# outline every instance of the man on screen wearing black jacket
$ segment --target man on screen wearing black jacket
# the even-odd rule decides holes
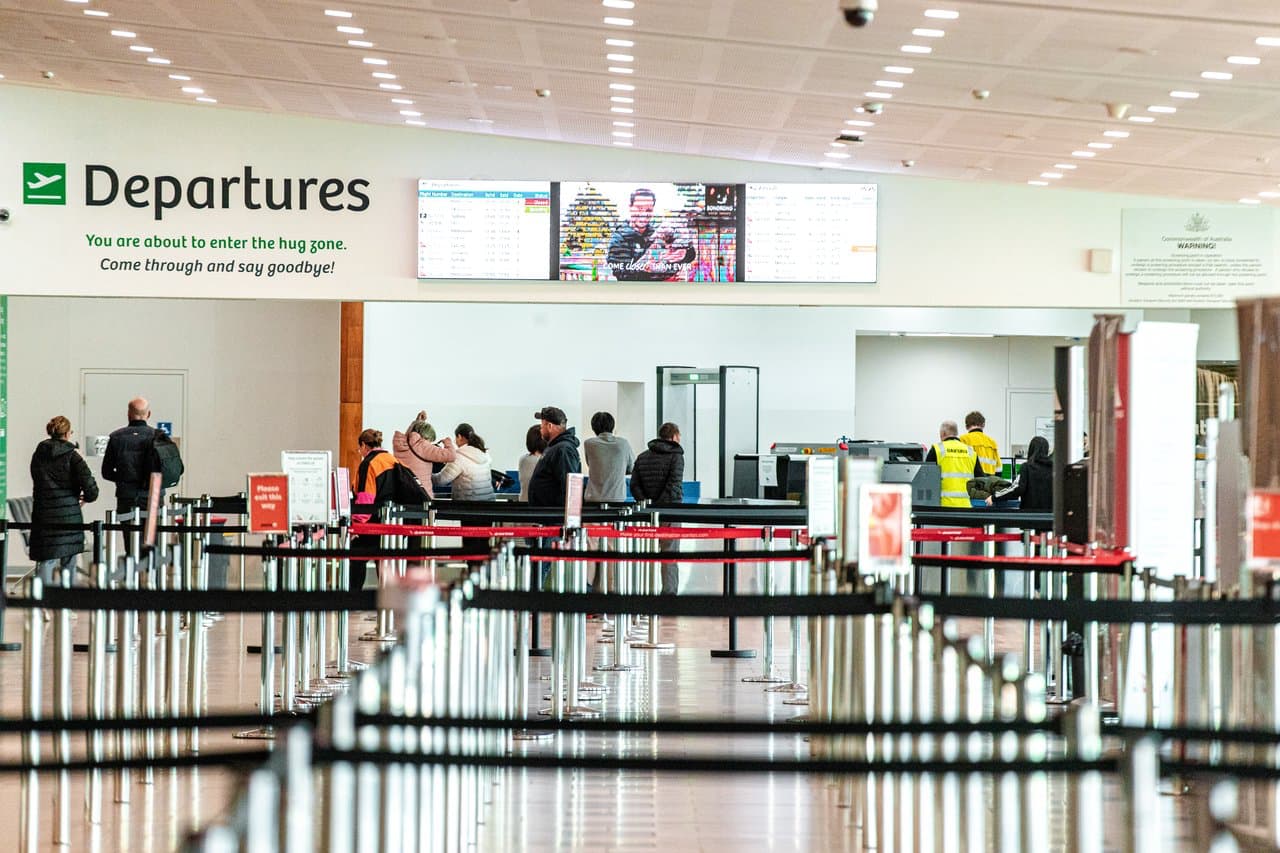
[[[697,257],[696,249],[677,233],[677,229],[669,227],[658,228],[653,221],[656,197],[651,189],[639,188],[630,194],[630,208],[628,221],[620,226],[612,235],[607,253],[607,264],[615,279],[622,281],[659,281],[677,279]]]

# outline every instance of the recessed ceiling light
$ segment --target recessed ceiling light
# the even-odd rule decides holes
[[[618,127],[630,128],[635,126],[634,122],[628,121],[616,120],[612,122],[613,126]]]
[[[612,136],[619,138],[634,138],[634,133],[629,132],[625,131],[613,131]]]
[[[347,41],[348,46],[359,48],[370,48],[374,47],[374,43],[369,41],[352,39]]]
[[[216,104],[217,100],[211,97],[206,97],[202,96],[195,99],[197,102],[211,104]]]
[[[909,44],[901,46],[900,50],[905,53],[918,54],[928,54],[932,52],[932,47],[922,45]]]
[[[630,141],[617,140],[613,141],[613,145],[621,147],[631,147],[632,143]]]
[[[68,2],[70,2],[80,4],[84,4],[89,2],[89,0],[68,0]]]
[[[1027,182],[1029,185],[1042,187],[1049,186],[1049,182],[1041,180],[1030,180]]]
[[[1229,72],[1209,71],[1205,71],[1200,74],[1203,79],[1216,80],[1229,80],[1233,79],[1233,75]]]
[[[1261,204],[1261,200],[1257,198],[1242,198],[1238,201],[1243,204],[1256,205]]]
[[[824,152],[824,156],[834,159],[848,159],[852,156],[849,153],[837,151]]]
[[[1086,158],[1092,158],[1096,156],[1096,152],[1083,150],[1072,151],[1071,153],[1073,157]]]
[[[838,141],[834,141],[828,144],[830,147],[838,149],[847,147],[846,143]]]
[[[1104,150],[1113,148],[1113,144],[1108,142],[1091,142],[1087,144],[1089,148]]]
[[[1130,116],[1128,120],[1135,123],[1143,123],[1147,124],[1154,123],[1156,119],[1150,116]]]
[[[1058,170],[1074,170],[1078,168],[1077,164],[1063,163],[1057,163],[1059,164],[1054,164],[1054,168]]]
[[[1258,193],[1258,197],[1271,199],[1274,198],[1280,198],[1280,192],[1272,191],[1262,191]]]
[[[170,65],[171,61],[166,58],[152,56],[148,56],[146,61],[153,64],[162,65]]]
[[[324,13],[326,16],[349,19],[353,17],[353,13],[347,11],[328,9],[326,9]]]
[[[1171,114],[1176,113],[1177,108],[1175,107],[1164,105],[1152,105],[1147,108],[1148,112],[1160,114]]]
[[[419,111],[411,110],[400,110],[399,114],[403,116],[414,117],[419,117],[423,114]]]
[[[371,57],[365,57],[361,60],[364,64],[380,66],[385,66],[389,64],[386,59]]]
[[[605,57],[608,61],[629,63],[630,62],[634,62],[634,56],[629,54],[614,53],[610,53]]]
[[[400,91],[404,88],[402,85],[393,83],[380,83],[379,88],[390,91]]]
[[[418,127],[426,127],[426,122],[421,120],[413,119],[406,119],[405,124],[408,125]]]
[[[1255,41],[1256,44],[1260,46],[1271,47],[1276,47],[1280,46],[1280,37],[1269,37],[1266,36],[1262,37],[1258,37]]]
[[[1199,98],[1200,96],[1198,92],[1182,90],[1175,90],[1168,93],[1173,98],[1190,100]]]
[[[363,28],[346,25],[341,25],[336,27],[336,30],[341,33],[352,35],[363,35],[365,32]]]
[[[939,29],[925,28],[916,28],[912,30],[912,34],[919,37],[930,38],[941,38],[945,36],[945,31]]]
[[[848,126],[859,127],[875,127],[875,122],[864,120],[847,120],[843,123]]]
[[[415,102],[411,99],[403,98],[392,98],[390,102],[394,104],[405,105],[411,105]]]
[[[88,16],[105,18],[110,16],[110,13],[106,11],[93,9],[86,9],[82,11],[84,15]]]
[[[609,89],[616,91],[634,91],[636,87],[632,84],[620,83],[609,83]]]
[[[1260,64],[1261,60],[1259,57],[1249,56],[1234,55],[1226,57],[1226,61],[1230,64],[1252,66]]]
[[[634,22],[632,19],[626,18],[605,16],[602,21],[607,25],[627,27],[633,26]]]
[[[1054,179],[1061,179],[1063,176],[1063,174],[1059,172],[1045,172],[1040,175],[1041,178]]]
[[[610,101],[614,103],[629,104],[634,103],[634,98],[626,96],[611,96]]]
[[[606,46],[625,48],[630,48],[634,46],[634,41],[623,39],[609,38],[605,40]]]
[[[629,10],[634,8],[635,4],[632,0],[602,0],[602,5],[609,8]]]
[[[397,75],[389,72],[372,72],[372,76],[377,79],[390,80],[397,79]]]
[[[0,74],[0,80],[2,80],[4,79],[4,75],[2,74]]]
[[[883,68],[884,72],[896,74],[911,74],[915,70],[911,67],[891,65]]]
[[[611,73],[622,74],[632,74],[635,70],[629,67],[615,66],[609,66],[607,70]]]
[[[1107,137],[1123,139],[1131,136],[1130,132],[1117,130],[1106,130],[1103,135]]]
[[[954,20],[959,18],[959,12],[951,10],[939,9],[926,9],[923,15],[928,18],[948,20]]]
[[[635,111],[633,109],[628,107],[615,106],[611,108],[611,112],[619,114],[631,114]]]
[[[452,79],[448,81],[449,85],[457,87],[468,87],[475,88],[478,84],[471,82],[460,80]]]
[[[894,95],[888,92],[872,91],[868,91],[863,93],[866,97],[882,99],[891,99]]]
[[[154,48],[149,47],[141,45],[131,45],[129,49],[136,52],[149,54],[154,52]]]
[[[877,80],[874,84],[875,86],[884,88],[899,89],[903,88],[905,84],[899,81]]]
[[[204,93],[204,89],[197,87],[182,87],[181,91],[188,94],[200,95]]]
[[[116,37],[132,39],[136,37],[136,33],[125,30],[112,30],[111,35]]]
[[[167,76],[172,80],[179,81],[189,81],[192,79],[190,76],[181,74],[171,74]]]

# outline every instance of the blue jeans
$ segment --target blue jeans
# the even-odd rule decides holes
[[[74,578],[77,567],[78,555],[71,555],[58,558],[38,561],[36,565],[38,576],[46,587],[52,585],[62,585],[62,570],[69,570]]]

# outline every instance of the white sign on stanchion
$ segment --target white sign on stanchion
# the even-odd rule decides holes
[[[330,476],[331,464],[331,455],[329,451],[281,451],[281,467],[288,477],[289,516],[291,524],[325,525],[329,523],[331,486]]]
[[[566,474],[566,490],[564,528],[569,529],[577,529],[582,527],[582,508],[585,479],[584,474]]]
[[[907,573],[911,567],[910,557],[911,537],[910,533],[912,492],[910,485],[874,483],[861,485],[859,497],[859,573],[886,579]]]
[[[842,561],[845,565],[858,563],[859,557],[861,521],[860,510],[861,486],[880,483],[883,460],[875,457],[845,457],[840,460],[841,527],[840,536]]]
[[[808,532],[811,540],[835,536],[837,531],[837,497],[836,458],[831,456],[813,456],[808,458],[807,485],[806,503]]]

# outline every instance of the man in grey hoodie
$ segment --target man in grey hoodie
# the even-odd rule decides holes
[[[597,412],[592,417],[590,423],[595,436],[586,440],[583,445],[584,454],[588,469],[588,480],[583,499],[588,502],[622,503],[626,501],[626,475],[631,473],[635,458],[632,448],[626,439],[614,435],[615,419],[609,412]]]

